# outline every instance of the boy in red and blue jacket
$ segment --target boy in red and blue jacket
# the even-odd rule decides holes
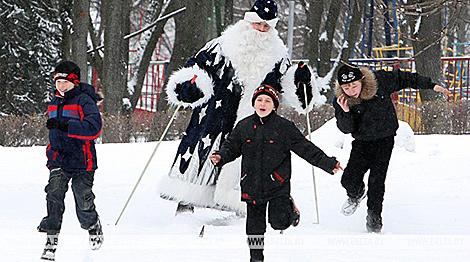
[[[70,180],[75,200],[76,213],[82,228],[88,230],[91,249],[97,249],[101,246],[103,239],[101,225],[95,208],[94,201],[95,196],[92,191],[94,172],[97,168],[97,160],[94,140],[99,137],[102,127],[102,122],[99,110],[96,103],[100,99],[92,86],[85,83],[80,83],[80,68],[74,63],[70,61],[63,61],[57,65],[54,71],[55,94],[48,107],[48,119],[46,125],[49,130],[49,143],[46,152],[48,160],[47,165],[50,171],[49,181],[45,189],[47,204],[47,216],[43,218],[38,228],[38,232],[46,232],[48,236],[42,259],[53,260],[62,221],[63,213],[65,209],[64,200]]]

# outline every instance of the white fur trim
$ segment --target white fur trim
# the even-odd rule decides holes
[[[297,89],[297,88],[294,83],[294,79],[296,68],[297,70],[297,65],[293,65],[288,68],[287,72],[286,72],[281,80],[281,84],[283,92],[282,97],[284,103],[294,108],[297,112],[301,113],[305,113],[305,109],[302,108],[301,103],[299,99],[295,93]]]
[[[302,114],[306,114],[306,109],[302,108],[302,104],[298,97],[295,93],[297,89],[294,83],[295,73],[298,66],[294,65],[288,69],[286,73],[281,80],[281,84],[284,92],[283,95],[283,99],[285,99],[286,104],[294,108],[298,113]],[[320,92],[317,87],[316,82],[313,76],[310,83],[312,87],[312,94],[313,96],[307,108],[309,112],[314,108],[312,107],[323,105],[326,101],[326,97],[320,94]],[[313,70],[309,67],[308,67],[311,73]]]
[[[183,68],[177,71],[170,76],[166,89],[168,100],[170,104],[178,105],[182,105],[184,108],[189,106],[193,108],[203,105],[205,103],[212,97],[214,90],[213,91],[214,86],[211,77],[203,70],[196,65],[188,68]],[[192,79],[194,75],[197,75],[196,81],[196,85],[203,93],[205,96],[195,102],[191,103],[186,103],[178,100],[177,95],[175,91],[176,85]]]
[[[240,175],[241,163],[241,158],[239,158],[234,161],[223,166],[220,174],[218,178],[216,188],[214,194],[214,201],[220,206],[226,206],[242,214],[246,214],[246,204],[241,201]]]
[[[213,198],[215,187],[214,185],[209,186],[207,185],[199,185],[191,183],[188,181],[166,175],[161,180],[158,187],[158,192],[162,198],[178,201],[181,201],[193,204],[194,205],[202,207],[214,207],[215,205]]]
[[[247,21],[251,23],[264,22],[268,24],[269,26],[274,28],[276,25],[279,19],[277,18],[276,18],[269,20],[265,20],[261,18],[260,18],[256,12],[245,12],[243,21],[244,20]]]
[[[317,83],[316,78],[316,74],[312,74],[311,83],[310,81],[312,88],[312,92],[313,96],[311,101],[309,105],[310,110],[314,107],[318,107],[325,104],[327,100],[326,96],[322,95],[321,94],[321,88]],[[312,68],[309,67],[310,72],[313,72]]]

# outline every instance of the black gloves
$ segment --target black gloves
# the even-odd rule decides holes
[[[49,130],[52,129],[58,129],[65,132],[68,132],[68,122],[62,121],[64,120],[59,120],[56,118],[51,118],[46,121],[46,126]]]
[[[306,101],[305,95],[307,98],[307,103],[311,103],[310,102],[313,96],[312,93],[312,87],[310,83],[311,79],[311,73],[308,67],[303,62],[299,62],[298,66],[295,72],[294,79],[294,84],[296,85],[297,89],[295,93],[297,96],[302,106],[302,108],[306,108]],[[304,89],[307,89],[306,90],[306,95],[305,93]]]
[[[192,80],[184,81],[186,82],[178,83],[176,86],[175,91],[177,95],[177,99],[184,102],[188,103],[192,103],[195,102],[201,98],[205,97],[204,96],[203,92],[198,88],[195,82],[197,76],[195,75]]]

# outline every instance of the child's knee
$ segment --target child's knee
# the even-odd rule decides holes
[[[292,223],[292,221],[291,214],[287,212],[282,212],[284,213],[277,213],[271,217],[269,218],[269,222],[272,228],[276,230],[284,230],[288,228]]]
[[[76,193],[76,198],[75,196],[77,206],[82,210],[89,210],[93,208],[94,204],[95,195],[93,193],[90,188],[90,190],[83,191]]]
[[[63,195],[67,192],[68,188],[68,181],[63,179],[60,177],[50,177],[49,181],[44,190],[47,193],[46,198],[49,199],[54,200],[54,199]]]

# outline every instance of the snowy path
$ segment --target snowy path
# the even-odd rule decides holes
[[[301,224],[296,228],[288,229],[283,235],[268,229],[265,253],[266,261],[435,261],[470,261],[470,211],[468,202],[470,195],[470,136],[431,135],[427,136],[415,136],[416,152],[408,152],[404,148],[396,147],[393,154],[387,180],[384,207],[384,233],[380,235],[365,234],[365,219],[366,209],[364,204],[352,217],[344,217],[339,213],[339,209],[346,196],[340,185],[340,175],[331,176],[315,168],[320,210],[320,225],[313,224],[313,198],[310,166],[295,155],[293,162],[292,192],[301,211]],[[101,250],[93,252],[88,248],[87,233],[81,229],[75,216],[71,191],[67,194],[65,215],[55,261],[248,261],[249,257],[244,234],[244,219],[238,219],[231,213],[199,209],[192,215],[174,216],[175,203],[159,199],[155,191],[160,176],[167,175],[178,142],[165,142],[161,147],[118,226],[113,226],[117,217],[155,144],[114,144],[98,145],[99,168],[95,177],[96,204],[104,227],[105,241]],[[21,148],[0,148],[0,165],[2,169],[0,193],[0,231],[2,235],[0,241],[1,261],[38,261],[46,236],[36,232],[35,228],[45,213],[45,194],[43,190],[47,182],[48,173],[44,165],[45,159],[45,147]],[[328,154],[337,156],[345,166],[349,153],[347,143],[344,149],[332,146],[331,139],[317,133],[315,140]],[[204,238],[197,237],[202,224],[207,224]]]

